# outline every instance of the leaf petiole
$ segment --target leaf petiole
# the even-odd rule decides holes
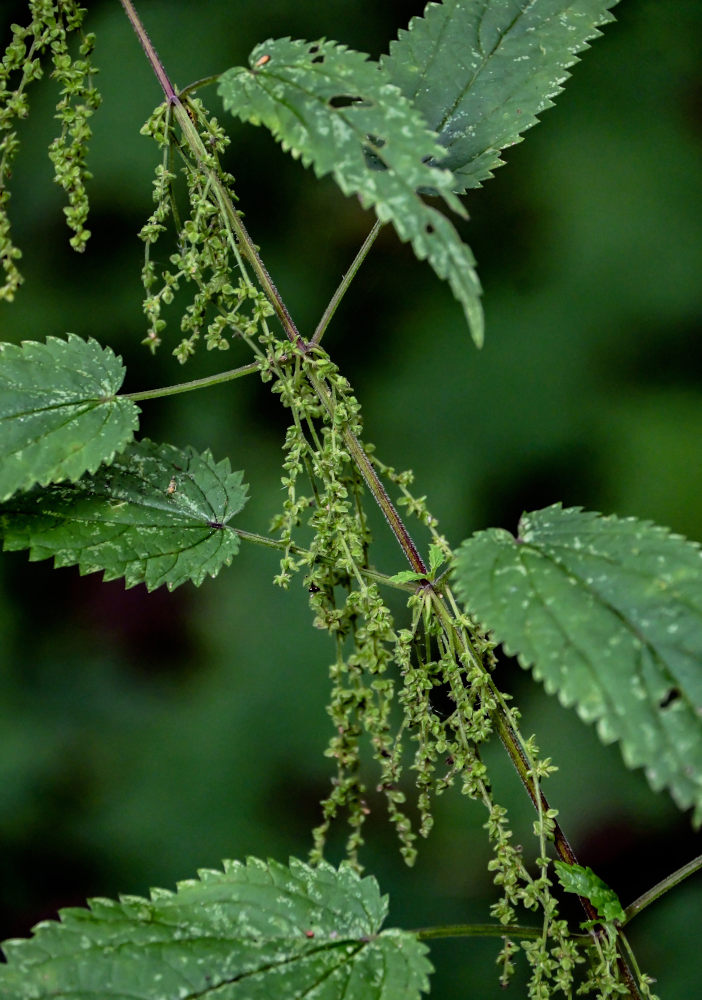
[[[221,74],[217,73],[197,80],[187,86],[178,92],[178,96],[182,101],[182,98],[202,87],[218,82]]]
[[[228,527],[233,531],[243,540],[265,547],[285,551],[295,556],[305,557],[311,555],[310,551],[299,546],[294,545],[286,541],[237,528],[230,525]],[[377,582],[395,589],[411,593],[417,588],[411,584],[400,582],[394,577],[366,567],[358,567],[361,575]],[[314,562],[333,564],[333,560],[315,553]]]
[[[486,924],[456,924],[414,929],[410,933],[415,934],[419,940],[427,940],[451,937],[493,938],[504,938],[539,939],[543,934],[543,927],[526,927],[518,925]],[[572,937],[576,939],[589,940],[590,936],[586,935],[573,934]]]
[[[135,402],[179,394],[234,380],[260,370],[260,362],[253,362],[247,365],[210,376],[157,389],[125,394],[119,394],[119,398],[128,399]]]
[[[702,869],[702,854],[698,856],[666,877],[644,893],[631,904],[625,908],[625,919],[621,924],[626,925],[643,910],[673,888],[689,877]]]
[[[318,345],[343,297],[376,239],[383,225],[381,221],[377,220],[363,243],[349,269],[344,275],[342,280],[329,303],[309,343],[311,345]]]

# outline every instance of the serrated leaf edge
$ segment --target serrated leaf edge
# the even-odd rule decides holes
[[[121,379],[113,391],[105,398],[92,396],[73,400],[68,403],[56,403],[54,408],[59,409],[66,406],[76,406],[84,402],[98,400],[98,405],[119,400],[119,392],[124,382],[126,371],[122,356],[113,351],[109,346],[100,344],[94,337],[83,338],[73,333],[68,333],[65,338],[49,335],[45,341],[22,340],[19,344],[12,342],[0,342],[0,362],[5,354],[13,360],[22,360],[24,348],[36,348],[41,352],[48,352],[50,361],[52,356],[49,345],[80,344],[96,348],[100,353],[117,361],[121,370]],[[22,483],[10,491],[0,495],[0,503],[3,503],[17,493],[27,491],[35,486],[44,487],[53,483],[78,482],[85,474],[94,474],[101,465],[110,464],[133,440],[139,425],[138,416],[142,410],[135,403],[130,401],[132,417],[131,434],[120,445],[105,453],[103,457],[87,463],[80,475],[72,476],[68,474],[57,476],[52,471],[38,478],[28,471]],[[90,441],[97,439],[101,435],[92,434]]]
[[[618,743],[626,766],[631,769],[642,769],[654,791],[659,792],[665,788],[681,809],[694,808],[694,823],[702,823],[702,805],[691,797],[683,798],[677,788],[655,779],[649,764],[623,744],[621,730],[616,727],[617,714],[608,701],[609,695],[598,685],[603,698],[610,706],[609,715],[605,708],[595,708],[581,705],[575,696],[571,697],[556,681],[546,676],[538,664],[509,641],[501,639],[497,631],[470,604],[460,583],[457,566],[452,572],[457,592],[467,611],[476,621],[481,629],[501,645],[506,655],[517,660],[521,668],[530,672],[541,683],[548,694],[556,696],[563,707],[574,710],[583,723],[594,726],[603,745]],[[565,513],[581,513],[611,523],[634,523],[653,531],[662,537],[684,542],[690,545],[702,555],[702,545],[655,522],[630,516],[604,515],[597,511],[585,510],[582,506],[564,507],[560,501],[537,511],[522,513],[519,522],[519,532],[517,536],[505,529],[486,529],[503,531],[517,544],[531,544],[522,535],[525,520],[534,514],[553,509],[561,510]],[[661,660],[646,640],[641,640],[657,663]],[[534,549],[543,555],[535,544]],[[460,545],[456,557],[460,554]]]
[[[507,164],[501,157],[499,153],[524,141],[524,133],[541,122],[541,114],[555,106],[555,100],[565,90],[565,85],[572,75],[569,70],[580,62],[583,54],[590,48],[595,40],[603,35],[602,27],[617,20],[610,9],[606,9],[601,18],[592,25],[592,32],[574,49],[569,51],[570,61],[561,64],[563,75],[553,81],[555,88],[529,117],[522,120],[524,124],[519,130],[515,138],[500,146],[490,145],[483,151],[483,155],[492,151],[496,154],[496,162],[478,179],[471,179],[471,183],[463,183],[454,189],[456,194],[464,194],[468,191],[482,187],[485,181],[493,178],[495,170]],[[393,51],[412,30],[415,24],[425,20],[429,9],[443,7],[442,3],[431,0],[426,6],[424,12],[413,16],[406,27],[398,30],[398,37],[390,42],[387,55],[383,54],[380,58],[381,64],[385,64],[391,77],[391,67],[386,64],[395,56]],[[433,165],[450,169],[458,178],[462,177],[461,172],[472,160],[458,167],[450,168],[445,166],[444,161],[449,156],[448,152],[444,160],[439,159]],[[609,0],[610,7],[616,6],[621,0]],[[427,121],[427,127],[433,131],[431,124]]]

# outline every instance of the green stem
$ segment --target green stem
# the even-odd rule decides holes
[[[539,815],[550,811],[550,805],[533,774],[531,765],[523,748],[519,734],[514,725],[504,700],[491,682],[491,690],[496,699],[496,707],[490,715],[493,725]],[[452,632],[463,646],[469,659],[474,662],[479,661],[479,656],[465,636],[462,641],[441,595],[432,588],[432,603],[445,632]],[[632,1000],[640,1000],[641,995],[626,955],[625,943],[618,938],[617,944],[618,958],[618,968]],[[554,818],[554,846],[561,859],[570,864],[577,864],[577,858],[560,825]],[[599,925],[601,921],[589,898],[578,896],[579,900],[589,921]],[[452,595],[447,590],[448,595],[452,600]]]
[[[519,736],[509,717],[508,711],[501,698],[497,698],[497,708],[491,714],[491,721],[537,811],[541,813],[551,810],[549,804],[543,793],[537,786],[531,773],[531,766],[523,750]],[[554,845],[561,859],[569,864],[576,864],[578,860],[559,824],[554,820]],[[445,632],[456,633],[455,625],[441,595],[434,591],[432,596],[434,608]],[[584,897],[579,897],[589,920],[598,921],[598,915],[591,903]],[[480,657],[469,643],[465,651],[474,664],[480,664]],[[461,642],[459,636],[459,645],[466,647],[466,638]],[[493,696],[497,693],[495,687],[491,685]]]
[[[260,362],[254,362],[247,365],[210,376],[157,389],[124,394],[119,394],[119,398],[128,399],[135,402],[179,394],[231,381],[252,373],[260,371]]]
[[[511,759],[526,790],[540,815],[550,809],[548,801],[533,777],[530,765],[522,748],[520,738],[511,721],[508,711],[501,697],[497,702],[497,708],[490,716],[503,745]],[[627,952],[628,945],[622,936],[617,936],[617,962],[620,973],[632,1000],[642,1000],[635,975],[632,971]],[[561,859],[570,864],[577,864],[577,858],[559,823],[554,818],[554,846]],[[601,919],[590,900],[582,896],[577,896],[590,922],[601,925]]]
[[[230,225],[245,256],[254,270],[262,288],[274,309],[290,341],[306,353],[307,348],[241,219],[233,204],[228,191],[210,165],[210,158],[196,128],[175,91],[137,14],[131,0],[120,0],[161,85],[167,100],[172,105],[175,117],[199,167],[211,183],[222,212]],[[427,568],[359,441],[348,428],[344,428],[343,437],[347,447],[415,572],[426,574]],[[331,397],[323,381],[310,375],[310,380],[328,412],[332,412]]]
[[[633,971],[634,976],[637,983],[641,983],[642,979],[642,975],[636,957],[626,935],[620,927],[618,930],[618,940],[623,945],[626,956],[629,965]]]
[[[248,261],[281,323],[288,339],[306,355],[308,350],[258,252],[233,204],[230,194],[211,165],[212,161],[193,122],[170,81],[138,16],[131,0],[120,0],[152,66],[168,102],[173,108],[175,118],[199,168],[211,184],[224,218],[229,225],[244,256]],[[352,431],[346,425],[342,430],[344,442],[414,571],[428,577],[428,571],[408,531],[394,507],[368,456]],[[494,714],[495,726],[534,804],[538,802],[528,763],[507,714],[498,709]],[[308,370],[309,380],[329,414],[333,419],[333,401],[325,381]],[[320,322],[318,342],[355,272],[341,285]],[[631,996],[638,999],[640,995],[627,964],[620,951],[620,967]],[[555,844],[562,858],[573,864],[575,856],[562,833]],[[451,618],[438,595],[435,607],[441,607],[445,616]],[[588,914],[592,908],[588,900],[581,900]],[[541,808],[549,808],[540,792]],[[358,262],[357,270],[369,248],[370,243]],[[595,911],[589,919],[598,920]]]
[[[380,220],[377,220],[358,252],[353,262],[348,270],[344,275],[342,280],[329,303],[310,341],[310,345],[318,345],[322,338],[342,299],[377,237],[383,224]]]
[[[421,940],[427,940],[450,937],[493,938],[506,938],[537,939],[542,936],[543,928],[539,927],[525,927],[518,925],[479,924],[457,924],[416,929],[408,932],[416,935]],[[589,935],[571,935],[576,939],[589,940]]]
[[[144,28],[131,0],[121,0],[122,5],[129,20],[139,40],[169,103],[176,103],[178,99],[176,93],[160,60]]]
[[[173,108],[173,114],[200,170],[211,184],[217,201],[224,216],[231,227],[244,256],[248,261],[291,342],[304,347],[302,339],[278,291],[240,217],[225,186],[211,165],[212,159],[186,109],[175,90],[131,1],[120,0],[126,14],[140,41],[148,59],[160,83],[167,101]]]
[[[221,75],[218,73],[197,80],[180,90],[178,95],[181,99],[189,94],[202,87],[210,85],[218,81]]]
[[[411,566],[414,571],[424,576],[428,576],[428,570],[419,553],[407,529],[392,503],[369,458],[355,434],[346,425],[341,429],[344,442],[350,454],[387,521]],[[312,386],[325,407],[333,422],[334,416],[334,407],[330,392],[325,382],[308,369],[307,375]]]
[[[502,695],[490,678],[490,687],[497,704],[492,722],[516,770],[536,809],[541,822],[545,810],[550,808],[537,780],[533,778],[533,767]],[[448,586],[438,587],[438,581],[434,581],[433,586],[435,602],[445,631],[450,628],[457,632],[453,624],[449,610],[444,605],[443,600],[447,601],[454,615],[458,617],[460,613],[452,591]],[[554,844],[561,859],[569,864],[576,864],[577,860],[572,848],[558,822],[554,818]],[[581,900],[589,919],[594,919],[592,915],[594,910],[583,896]],[[466,642],[469,657],[474,663],[480,659],[472,646]],[[545,857],[545,845],[541,842],[541,854]]]
[[[311,556],[311,551],[282,540],[236,528],[231,529],[243,540],[265,547],[288,552],[296,556],[307,557]],[[358,571],[365,577],[373,580],[380,584],[402,591],[411,593],[415,588],[414,584],[408,583],[399,583],[386,574],[366,567],[358,567]],[[334,565],[333,560],[315,553],[314,561]]]
[[[702,854],[695,858],[665,878],[639,897],[625,909],[625,924],[629,923],[635,916],[670,890],[689,877],[702,869]]]

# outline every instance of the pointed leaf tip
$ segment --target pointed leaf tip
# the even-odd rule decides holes
[[[228,565],[239,548],[239,537],[228,523],[245,505],[247,496],[242,472],[231,472],[228,460],[216,464],[208,451],[201,455],[189,448],[183,450],[143,440],[128,447],[113,463],[73,484],[54,485],[16,496],[0,506],[0,532],[5,550],[30,549],[30,559],[54,558],[56,566],[78,565],[82,574],[103,570],[106,581],[123,577],[127,588],[143,582],[149,590],[165,584],[170,590],[189,580],[199,586],[207,575],[215,576],[224,565]]]
[[[502,529],[483,530],[464,542],[458,550],[454,578],[464,604],[499,641],[569,706],[574,705],[583,720],[596,723],[603,742],[618,741],[627,767],[642,766],[653,789],[667,788],[680,808],[694,807],[693,823],[702,824],[702,556],[699,547],[659,526],[631,518],[622,519],[555,505],[523,516],[517,539]]]
[[[390,46],[390,54],[380,61],[403,94],[421,111],[428,126],[437,133],[445,153],[435,161],[454,173],[459,191],[477,187],[501,164],[500,151],[521,140],[521,134],[538,122],[537,116],[553,104],[552,98],[559,94],[579,53],[600,33],[598,28],[614,19],[609,11],[619,0],[447,0],[442,3],[428,3],[424,15],[415,17]]]
[[[242,120],[266,126],[283,147],[322,177],[330,173],[345,195],[357,194],[363,206],[373,208],[381,222],[391,222],[402,241],[410,242],[417,257],[428,262],[439,277],[448,282],[463,311],[476,344],[483,342],[483,322],[479,285],[474,258],[447,217],[421,197],[426,192],[440,196],[448,207],[465,218],[465,211],[454,192],[456,181],[451,172],[429,165],[442,157],[442,150],[420,114],[392,82],[388,73],[364,54],[329,41],[306,42],[287,38],[268,41],[256,47],[250,55],[250,68],[236,67],[221,75],[218,89],[226,108]]]

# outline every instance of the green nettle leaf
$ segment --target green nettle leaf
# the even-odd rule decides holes
[[[603,742],[619,741],[627,766],[643,766],[653,789],[668,788],[680,808],[695,807],[694,823],[702,823],[702,556],[699,547],[659,526],[631,518],[621,519],[557,505],[522,516],[517,539],[501,528],[479,532],[459,547],[455,572],[456,586],[467,608],[513,654],[568,705],[575,705],[582,719],[595,722]]]
[[[76,480],[87,471],[92,472],[103,462],[109,460],[131,440],[138,425],[139,410],[131,400],[115,397],[123,382],[125,371],[120,359],[108,348],[102,347],[96,342],[69,335],[67,341],[49,337],[46,343],[26,342],[19,346],[7,343],[0,344],[0,502],[19,490],[62,480]]]
[[[615,892],[606,885],[589,867],[585,867],[575,864],[569,864],[556,860],[554,864],[559,881],[562,886],[567,892],[574,893],[589,900],[593,905],[599,916],[605,921],[611,923],[615,921],[623,923],[626,919],[624,910]]]
[[[476,344],[482,343],[483,320],[474,258],[448,219],[420,197],[423,190],[440,195],[449,207],[465,218],[465,211],[453,191],[457,182],[449,171],[430,166],[427,161],[440,159],[443,152],[418,111],[403,96],[385,71],[366,55],[328,41],[307,42],[287,39],[271,40],[256,47],[250,55],[251,69],[237,66],[220,76],[219,92],[227,109],[244,121],[267,126],[283,147],[321,176],[331,174],[345,195],[358,194],[363,207],[373,207],[380,221],[391,221],[402,241],[410,241],[418,259],[427,259],[439,277],[448,281],[465,314]]]
[[[389,578],[389,583],[401,584],[418,582],[418,583],[427,579],[427,575],[408,570],[403,570]]]
[[[408,932],[380,929],[388,907],[373,878],[360,878],[346,865],[337,870],[325,863],[314,869],[293,859],[288,866],[249,858],[246,864],[225,861],[224,871],[200,871],[198,879],[179,883],[176,893],[152,889],[150,899],[123,896],[119,902],[100,898],[89,902],[90,909],[71,908],[60,912],[60,921],[39,924],[32,939],[6,942],[3,946],[8,965],[0,966],[0,992],[4,1000],[65,1000],[75,997],[99,1000],[160,1000],[164,998],[215,997],[219,1000],[257,1000],[311,998],[323,1000],[415,1000],[428,989],[429,964],[425,946]]]
[[[73,484],[57,484],[18,495],[0,506],[0,533],[5,551],[29,548],[32,561],[54,556],[56,567],[78,564],[82,574],[103,570],[105,580],[124,577],[127,588],[144,582],[149,590],[165,584],[170,590],[189,580],[199,585],[207,574],[215,576],[224,565],[228,565],[239,548],[239,537],[227,522],[242,509],[247,499],[242,472],[231,472],[228,460],[216,464],[208,451],[201,455],[190,448],[184,450],[144,440],[130,445],[113,463]]]
[[[538,122],[536,116],[553,104],[551,98],[559,94],[572,66],[589,41],[600,34],[597,28],[613,20],[609,11],[619,0],[446,0],[441,4],[428,3],[423,17],[415,17],[390,47],[390,55],[380,61],[405,96],[421,111],[429,127],[437,133],[446,153],[437,161],[456,175],[460,192],[480,186],[502,162],[499,151],[521,140],[521,133]]]

